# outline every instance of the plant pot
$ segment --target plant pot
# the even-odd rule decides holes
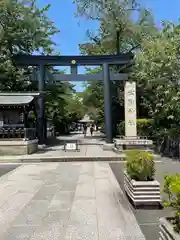
[[[124,171],[124,188],[128,196],[131,200],[135,207],[136,206],[161,206],[160,183],[159,182],[155,180],[153,181],[139,181],[131,180],[126,171]]]
[[[174,218],[160,218],[160,236],[159,240],[180,240],[180,234],[176,233],[173,228],[173,226],[170,221],[170,220]]]

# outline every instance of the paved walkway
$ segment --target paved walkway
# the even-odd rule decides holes
[[[76,152],[72,151],[64,151],[62,146],[56,146],[49,149],[45,149],[44,151],[28,155],[19,155],[13,156],[9,155],[5,156],[0,156],[0,162],[28,162],[33,161],[37,162],[42,161],[76,161],[95,160],[103,160],[103,159],[107,161],[116,161],[120,160],[126,155],[122,154],[118,154],[112,151],[103,151],[102,146],[96,145],[84,145],[80,146],[80,151]]]
[[[104,142],[100,139],[95,137],[90,138],[89,134],[85,139],[83,134],[78,134],[76,135],[59,137],[60,143],[59,145],[54,146],[43,149],[37,153],[32,154],[28,155],[24,155],[10,156],[11,155],[4,156],[0,156],[0,162],[5,162],[12,161],[10,162],[29,161],[47,161],[45,160],[50,161],[56,160],[61,161],[69,161],[70,159],[74,159],[74,161],[84,160],[89,158],[97,160],[101,158],[106,158],[106,160],[110,161],[110,160],[114,161],[121,160],[121,157],[124,157],[124,154],[118,154],[112,151],[103,151],[103,147],[102,146]],[[64,151],[63,148],[64,148],[63,141],[65,141],[70,142],[74,140],[81,140],[82,145],[80,145],[80,151],[77,152],[73,151]]]
[[[46,163],[24,164],[1,178],[0,179],[0,191],[1,195],[0,202],[0,239],[3,240],[94,240],[145,240],[145,239],[127,202],[118,184],[113,175],[108,163],[85,162],[87,163]]]

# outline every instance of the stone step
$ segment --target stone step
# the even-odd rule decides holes
[[[117,156],[113,157],[109,156],[107,157],[101,156],[97,157],[97,156],[92,157],[86,156],[75,156],[77,157],[70,156],[64,157],[64,156],[62,157],[51,157],[53,158],[39,157],[38,159],[34,159],[29,157],[28,159],[21,159],[22,162],[54,162],[89,162],[98,161],[113,162],[124,161],[124,156]]]

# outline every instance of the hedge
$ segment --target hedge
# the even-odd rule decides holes
[[[151,119],[137,119],[137,135],[139,136],[143,136],[148,137],[152,136],[153,126],[153,120]],[[119,134],[124,136],[125,134],[125,121],[122,121],[119,125]]]

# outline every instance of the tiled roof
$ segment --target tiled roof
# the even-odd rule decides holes
[[[17,105],[26,105],[32,102],[35,96],[39,96],[39,93],[6,93],[2,92],[2,94],[0,91],[0,106],[6,106],[10,105],[8,106]]]

